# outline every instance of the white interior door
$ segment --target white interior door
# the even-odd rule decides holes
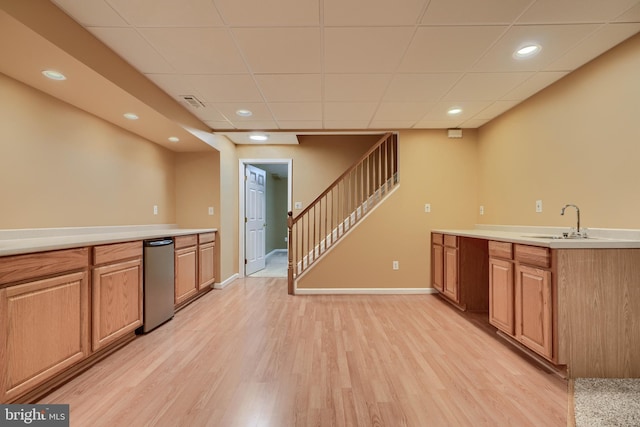
[[[249,275],[265,268],[265,233],[266,221],[265,217],[266,209],[265,204],[266,182],[266,171],[250,165],[246,165],[245,168],[245,269],[245,275]]]

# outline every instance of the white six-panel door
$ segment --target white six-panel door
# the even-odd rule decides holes
[[[265,215],[266,211],[265,202],[266,180],[266,171],[250,165],[246,165],[245,170],[245,255],[246,262],[245,269],[245,274],[249,275],[265,268],[265,232],[266,222]]]

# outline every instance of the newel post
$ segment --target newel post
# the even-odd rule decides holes
[[[287,240],[288,244],[288,295],[294,295],[293,276],[294,276],[293,263],[293,243],[292,239],[293,217],[293,212],[289,210],[287,219],[288,229],[288,236]]]

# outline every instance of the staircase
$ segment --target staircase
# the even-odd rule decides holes
[[[288,212],[288,294],[294,294],[294,281],[312,266],[354,226],[366,216],[368,212],[398,185],[397,134],[387,133],[357,161],[336,180],[305,209],[295,219],[292,212]]]

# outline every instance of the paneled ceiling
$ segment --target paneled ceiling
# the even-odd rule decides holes
[[[640,0],[51,0],[65,12],[215,131],[322,131],[426,128],[479,127],[617,44],[640,31]],[[540,53],[528,59],[514,59],[514,51],[528,42],[542,46]],[[183,102],[185,94],[201,102],[197,109]],[[456,117],[446,112],[453,106],[463,109]],[[244,108],[252,115],[244,118],[235,113]]]

